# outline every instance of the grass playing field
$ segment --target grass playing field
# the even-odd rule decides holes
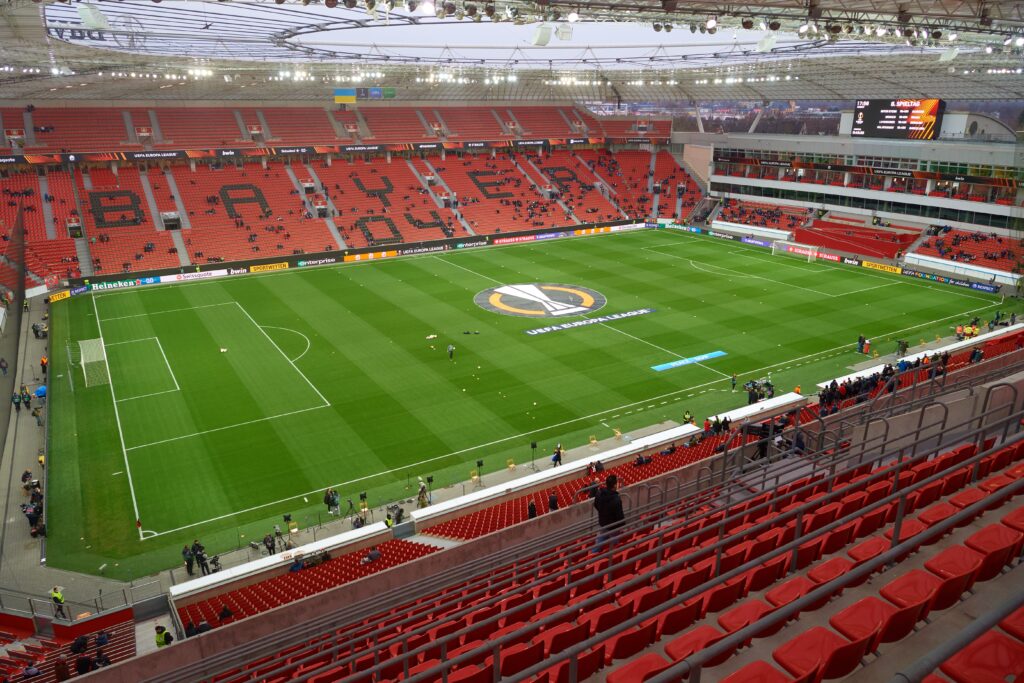
[[[304,527],[325,512],[321,492],[333,484],[346,499],[367,491],[371,505],[413,495],[416,475],[434,474],[435,488],[467,480],[477,458],[485,461],[484,474],[504,467],[508,458],[528,463],[532,439],[544,458],[557,439],[568,447],[679,416],[688,408],[699,416],[745,404],[745,394],[729,391],[729,376],[736,371],[741,382],[770,373],[781,392],[834,377],[859,360],[854,341],[865,333],[882,353],[894,351],[897,336],[916,342],[947,333],[957,321],[1011,307],[995,297],[853,267],[806,261],[734,243],[670,231],[642,232],[511,246],[79,296],[52,306],[48,564],[90,573],[106,562],[108,576],[137,577],[180,563],[180,547],[198,536],[215,553],[259,539],[287,512]],[[481,290],[531,282],[569,286],[478,298],[519,310],[560,309],[581,301],[570,289],[583,285],[608,299],[598,316],[650,307],[650,314],[533,336],[523,332],[561,321],[499,314],[473,303]],[[64,343],[103,337],[111,382],[86,388],[82,367],[70,367]],[[659,372],[652,366],[715,351],[727,355]],[[454,362],[445,353],[449,342],[456,346]]]

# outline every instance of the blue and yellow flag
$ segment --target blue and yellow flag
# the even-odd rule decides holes
[[[340,88],[334,90],[334,101],[336,104],[349,103],[356,103],[356,90],[352,88]]]

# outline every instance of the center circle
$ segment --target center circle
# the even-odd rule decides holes
[[[594,312],[605,306],[607,299],[597,291],[583,286],[552,283],[526,283],[502,285],[484,290],[475,295],[474,302],[483,309],[504,315],[535,318],[562,318],[578,316]]]

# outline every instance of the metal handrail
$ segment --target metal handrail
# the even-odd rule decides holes
[[[336,624],[338,620],[336,617],[332,619],[323,619],[304,625],[306,628],[287,629],[287,632],[282,632],[276,635],[283,636],[288,636],[292,638],[299,637],[307,637],[321,633],[323,629],[326,625],[327,621],[332,621]],[[587,523],[572,525],[566,528],[566,533],[576,537],[578,537],[582,528],[588,527],[593,528],[593,521]],[[556,574],[552,574],[544,577],[543,581],[548,581],[556,579],[558,577],[571,571],[567,569]],[[465,610],[465,613],[475,610],[482,609],[488,607],[492,603],[483,603],[485,604],[475,605]],[[215,662],[224,658],[218,657],[214,657],[204,662],[204,665],[216,665]],[[443,579],[443,586],[451,585],[454,579],[449,575]],[[659,571],[663,572],[671,570],[669,569],[675,566],[675,562],[668,565],[662,565]],[[497,562],[491,560],[480,563],[474,562],[473,565],[477,566],[481,564],[492,566]],[[859,454],[849,454],[845,457],[849,459],[863,456],[863,452]],[[805,466],[805,463],[797,463],[796,467],[792,466],[789,468],[794,470]],[[876,457],[871,460],[886,458],[884,451],[884,452]],[[374,603],[375,609],[379,610],[381,607],[379,600]],[[717,544],[716,546],[708,550],[708,554],[713,550],[718,550],[721,544]],[[834,472],[835,464],[834,462],[829,464],[829,469]],[[630,562],[635,561],[641,556],[635,556],[629,559]],[[502,564],[506,567],[508,562],[507,558],[503,558]],[[538,547],[540,544],[523,544],[533,547]],[[643,582],[640,578],[634,582],[638,585]],[[551,537],[545,539],[549,542],[545,545],[551,545]],[[282,638],[274,638],[274,642],[281,642]],[[862,465],[864,463],[858,462],[854,469]],[[656,552],[656,550],[647,551],[647,555]],[[903,463],[904,467],[909,461],[904,459]],[[483,587],[480,592],[486,591],[488,587]],[[566,587],[566,590],[575,585],[575,583]],[[560,558],[556,560],[552,560],[552,562],[561,562]],[[942,447],[940,443],[936,448],[936,450]],[[418,589],[423,588],[423,586],[422,585],[415,587]],[[351,612],[356,610],[346,610],[346,613]],[[808,487],[818,484],[815,482],[807,487]],[[450,634],[449,638],[457,634]],[[688,558],[688,560],[692,561],[693,557]],[[313,629],[312,635],[308,632]],[[409,634],[414,634],[418,632],[414,631]],[[847,470],[843,470],[840,474],[844,473]],[[425,591],[418,590],[421,594]],[[766,506],[771,504],[770,502],[765,504]],[[384,642],[392,642],[390,639]],[[633,544],[625,547],[632,547]],[[701,519],[699,515],[696,519]],[[337,661],[332,664],[337,665]],[[203,670],[208,667],[203,666]],[[989,429],[993,427],[990,424]],[[642,519],[640,523],[644,523]],[[495,600],[491,602],[498,602]],[[367,672],[360,672],[364,674]],[[931,436],[926,438],[932,438]],[[713,514],[712,512],[707,514]],[[618,548],[622,550],[622,547]],[[570,550],[566,552],[572,552]],[[476,628],[478,625],[474,625]]]
[[[1009,599],[1002,597],[998,606],[980,617],[975,618],[963,629],[951,638],[926,654],[901,671],[895,673],[890,683],[919,683],[946,660],[958,653],[975,640],[994,627],[1005,618],[1024,605],[1024,590],[1020,590]]]
[[[796,553],[798,548],[810,539],[816,538],[862,516],[864,512],[898,500],[904,500],[907,495],[940,478],[946,473],[934,475],[888,496],[866,508],[862,508],[839,520],[835,521],[808,535],[800,532],[804,512],[812,503],[805,504],[794,510],[778,514],[772,519],[745,530],[745,535],[755,535],[759,529],[773,527],[790,518],[795,518],[797,527],[794,541],[724,574],[715,573],[716,577],[681,596],[677,596],[644,614],[621,623],[607,631],[551,657],[545,662],[520,672],[520,676],[530,676],[547,669],[554,663],[570,658],[573,663],[577,655],[592,646],[664,612],[669,607],[679,605],[714,585],[739,575],[756,567],[767,560],[787,552]],[[670,573],[683,565],[697,561],[715,551],[717,569],[724,546],[733,539],[720,535],[717,543],[669,563],[659,566],[659,574]],[[428,680],[430,676],[441,674],[443,680],[447,680],[447,671],[453,665],[476,658],[479,654],[479,648],[452,659],[445,660],[437,666],[407,679],[411,683]],[[524,624],[523,628],[531,631],[561,619],[563,615],[559,612],[537,621]],[[908,465],[932,455],[931,451],[914,458],[902,459],[891,468],[895,478]],[[509,634],[488,644],[495,657],[494,665],[498,666],[499,649],[502,644],[515,638],[517,634]],[[640,575],[630,581],[622,583],[617,589],[626,590],[634,586],[638,587],[650,581],[650,576]],[[603,599],[602,595],[596,595],[565,609],[570,610],[585,609]],[[1006,446],[1005,442],[998,447],[976,455],[958,466],[965,467],[979,461],[991,453]],[[378,664],[353,675],[352,681],[371,672],[381,672],[385,664]],[[478,624],[450,633],[444,638],[456,638],[478,628]],[[613,567],[609,567],[609,571],[633,563],[645,555],[633,556]],[[420,653],[434,647],[434,642],[408,652],[406,656]],[[523,607],[541,602],[544,598],[536,598],[516,607]],[[1013,436],[1011,443],[1024,440],[1024,433]],[[889,475],[887,470],[868,478],[881,478]],[[732,517],[742,517],[749,513],[748,508]],[[723,519],[719,524],[723,532],[727,522]],[[902,503],[897,524],[902,520]],[[647,552],[661,552],[660,547]],[[573,584],[558,591],[568,591]],[[345,663],[334,661],[335,666]],[[787,498],[795,492],[787,492]],[[352,657],[349,661],[353,661],[358,657]]]
[[[832,522],[809,534],[802,534],[799,522],[792,541],[684,593],[673,597],[654,608],[621,623],[606,631],[548,658],[546,662],[520,672],[521,676],[528,677],[547,669],[563,660],[575,661],[584,651],[652,618],[673,607],[681,605],[712,587],[719,585],[779,556],[797,552],[800,546],[863,516],[865,512],[877,509],[897,501],[904,501],[908,495],[929,484],[941,479],[948,472],[942,472],[931,476]],[[687,669],[681,669],[682,663],[674,666],[656,679],[660,683],[675,681],[690,671],[697,672],[687,663]],[[751,626],[718,642],[723,644],[728,641],[734,648],[757,633],[759,629]],[[960,463],[957,468],[968,467],[1009,444],[1004,443]],[[765,628],[777,622],[771,619],[780,612],[782,607],[754,624],[760,628]],[[706,649],[699,654],[702,662],[726,651],[725,645],[712,651]],[[472,659],[471,652],[430,669],[436,674],[438,668]],[[855,570],[826,585],[833,588],[845,585],[844,581],[855,575]],[[1018,480],[1013,487],[1006,487],[1000,491],[1024,489],[1024,480]],[[898,532],[893,533],[893,548],[900,548],[910,543],[898,543]],[[785,514],[776,516],[769,524],[773,526],[784,521]],[[886,554],[886,563],[901,555],[891,551]],[[1024,432],[1014,436],[1010,443],[1024,441]],[[426,676],[408,678],[409,683],[426,680]],[[808,594],[820,599],[825,594],[824,590]],[[932,527],[918,536],[933,534],[936,527]],[[813,603],[813,599],[798,601],[805,606]],[[904,511],[902,503],[896,523],[900,521]],[[983,504],[967,509],[984,509]],[[697,683],[698,678],[691,678],[692,683]],[[753,528],[744,532],[754,532]],[[570,683],[575,682],[570,675]],[[502,638],[499,644],[507,639]]]
[[[689,675],[690,683],[700,683],[700,675],[703,664],[736,648],[766,629],[788,620],[808,607],[835,594],[836,590],[844,588],[870,576],[877,569],[891,563],[896,563],[905,555],[915,550],[929,537],[942,536],[947,531],[981,514],[996,501],[1001,503],[1020,491],[1024,491],[1024,479],[1018,479],[1011,484],[995,492],[946,519],[902,542],[896,543],[887,551],[872,559],[866,561],[835,579],[818,587],[797,600],[778,608],[759,620],[739,630],[649,679],[650,683],[671,683]],[[898,498],[901,503],[905,501],[907,489],[884,499],[887,504]],[[942,475],[934,475],[922,481],[922,485],[936,481]],[[863,512],[858,510],[843,520],[854,519]],[[971,459],[988,456],[987,452]],[[865,510],[879,507],[876,503]],[[1024,439],[1024,435],[1018,435],[1017,441]],[[893,540],[899,538],[894,531]]]

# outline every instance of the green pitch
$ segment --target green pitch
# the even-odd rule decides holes
[[[178,564],[181,545],[200,537],[212,552],[223,552],[259,539],[287,512],[304,528],[325,515],[321,492],[333,484],[346,499],[366,490],[371,506],[414,495],[415,476],[433,474],[436,487],[463,485],[478,458],[485,461],[484,474],[530,458],[530,441],[537,440],[544,460],[556,440],[569,447],[682,415],[687,408],[699,416],[745,404],[745,393],[729,391],[729,375],[738,373],[740,382],[770,373],[781,392],[834,377],[859,360],[854,341],[864,333],[883,354],[895,350],[895,338],[931,339],[976,314],[985,319],[1001,305],[999,298],[863,269],[803,260],[733,243],[668,231],[642,232],[496,248],[94,294],[53,304],[52,317],[48,564],[90,573],[106,562],[108,576],[137,577]],[[533,336],[524,331],[563,321],[501,315],[475,305],[474,296],[489,288],[528,282],[588,287],[608,299],[600,315],[651,307],[652,314]],[[82,367],[71,366],[64,345],[103,338],[111,383],[86,387]],[[728,355],[660,373],[651,366],[714,351]],[[457,348],[452,362],[445,351],[449,342]]]

